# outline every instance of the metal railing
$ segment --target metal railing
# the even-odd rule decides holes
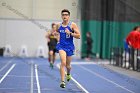
[[[123,49],[125,48],[120,48],[114,47],[112,49],[111,47],[110,60],[110,64],[116,66],[123,67],[121,68],[131,69],[136,71],[140,71],[140,50],[136,49],[130,48],[127,50]]]

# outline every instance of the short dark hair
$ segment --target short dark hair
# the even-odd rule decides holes
[[[63,12],[67,12],[70,16],[70,11],[68,9],[64,9],[61,11],[61,15]]]
[[[57,25],[54,23],[52,23],[51,27],[52,25],[52,29],[54,25]]]
[[[140,29],[140,26],[135,26],[133,29],[134,31],[138,29],[139,27]]]
[[[91,32],[88,31],[87,34],[89,34],[91,37]]]

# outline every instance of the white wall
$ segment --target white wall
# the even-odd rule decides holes
[[[5,34],[6,29],[5,31],[6,27],[5,28],[6,24],[5,26],[6,21],[4,20],[0,20],[0,47],[4,47],[5,43],[5,36],[6,32]]]
[[[35,8],[36,11],[34,13],[35,16],[33,16],[37,19],[43,19],[41,18],[46,19],[57,19],[61,20],[61,16],[60,13],[61,15],[61,10],[64,9],[69,9],[71,12],[71,18],[72,20],[77,19],[77,8],[78,0],[35,0],[35,6],[36,10]],[[72,5],[74,3],[77,5]]]
[[[69,9],[71,13],[71,18],[72,20],[76,20],[78,16],[78,6],[79,8],[78,1],[80,0],[0,0],[0,18],[15,18],[24,19],[23,17],[19,16],[13,11],[17,11],[27,16],[28,18],[48,20],[61,20],[61,16],[60,16],[62,8],[63,9]]]
[[[35,56],[36,54],[37,49],[40,45],[44,47],[46,52],[45,51],[46,55],[48,50],[46,45],[47,43],[45,37],[45,33],[46,33],[44,29],[40,29],[40,27],[38,26],[40,24],[50,29],[52,21],[53,22],[60,22],[61,20],[61,10],[65,8],[70,10],[71,14],[71,20],[75,22],[79,25],[79,29],[80,27],[79,16],[80,12],[78,10],[78,4],[79,0],[0,0],[0,47],[5,47],[6,44],[10,44],[12,46],[12,50],[16,55],[19,54],[20,49],[22,45],[26,45],[28,49],[29,55],[30,56]],[[79,47],[75,48],[79,51],[80,50],[80,40],[75,40],[75,45]],[[36,21],[39,21],[34,23],[28,20],[33,19]],[[79,56],[79,52],[77,54],[77,56]],[[39,22],[39,23],[37,26],[37,24]]]
[[[45,36],[46,35],[46,31],[44,29],[40,29],[40,27],[30,21],[24,20],[9,20],[11,19],[7,20],[1,19],[0,22],[0,47],[4,47],[8,44],[11,45],[13,54],[18,55],[19,55],[20,50],[22,45],[26,45],[27,47],[28,53],[30,57],[36,56],[37,49],[39,46],[43,46],[45,50],[45,53],[46,57],[48,56],[47,51],[48,53],[47,42]],[[50,29],[51,25],[52,22],[56,22],[57,21],[38,21],[39,23],[49,29]],[[75,45],[77,50],[80,50],[80,40],[74,40]],[[78,53],[74,56],[76,57],[80,57],[80,55]],[[78,24],[79,26],[79,22],[74,21]]]
[[[33,9],[32,4],[32,0],[0,0],[0,18],[18,18],[23,19],[23,18],[15,13],[13,12],[16,11],[17,11],[29,17],[30,19],[32,16],[32,9],[33,11],[32,7]]]

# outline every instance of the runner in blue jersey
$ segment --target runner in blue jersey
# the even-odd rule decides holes
[[[80,37],[80,32],[77,26],[74,22],[70,22],[69,20],[70,16],[70,14],[69,10],[65,9],[61,11],[61,14],[63,22],[58,24],[57,24],[59,35],[59,42],[56,47],[56,48],[59,53],[61,61],[60,69],[61,81],[60,86],[61,88],[65,88],[65,66],[67,71],[66,78],[68,82],[71,78],[70,72],[71,68],[70,62],[71,63],[72,58],[71,56],[75,53],[73,53],[75,49],[73,41],[73,37],[79,39]]]

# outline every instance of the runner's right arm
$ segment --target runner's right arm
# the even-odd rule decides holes
[[[47,42],[50,42],[50,38],[49,37],[51,32],[50,31],[50,30],[46,32],[46,36],[45,36],[47,40]]]

